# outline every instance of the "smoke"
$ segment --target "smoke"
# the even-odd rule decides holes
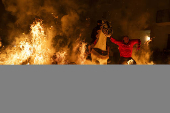
[[[77,25],[77,21],[79,20],[79,17],[77,13],[71,12],[69,14],[64,16],[61,18],[62,28],[63,33],[64,33],[68,36],[69,36],[74,33],[75,30],[75,26],[79,26]]]
[[[95,21],[99,19],[106,19],[112,22],[115,32],[114,36],[123,35],[133,35],[132,32],[133,31],[146,28],[152,23],[149,23],[155,21],[155,17],[156,11],[162,8],[167,8],[168,6],[169,1],[167,0],[159,1],[149,0],[151,1],[145,0],[136,1],[132,0],[127,1],[121,0],[93,0],[95,1],[87,0],[80,0],[82,1],[75,0],[69,1],[71,0],[47,0],[49,1],[41,0],[14,0],[16,1],[10,0],[2,0],[6,10],[10,12],[16,17],[16,21],[15,24],[20,24],[21,26],[19,27],[28,26],[32,20],[36,17],[40,17],[44,19],[45,20],[50,20],[49,14],[53,13],[59,16],[59,18],[62,23],[61,29],[65,32],[67,31],[66,29],[67,25],[69,27],[67,29],[71,27],[70,31],[71,33],[74,28],[73,24],[74,25],[78,27],[76,24],[81,22],[85,22],[86,17],[92,18],[91,19],[91,29],[93,28],[96,23]],[[49,24],[52,21],[48,21]],[[118,33],[115,31],[119,31]]]
[[[151,51],[148,45],[144,45],[138,52],[135,48],[133,51],[132,55],[133,59],[137,62],[136,63],[140,65],[141,64],[145,64],[145,65],[149,64],[153,64],[153,61],[151,61],[151,56],[153,52]]]

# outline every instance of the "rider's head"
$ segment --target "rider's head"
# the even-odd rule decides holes
[[[97,25],[102,25],[102,20],[98,20],[97,23]]]
[[[129,41],[129,37],[127,36],[123,36],[123,41],[126,45]]]

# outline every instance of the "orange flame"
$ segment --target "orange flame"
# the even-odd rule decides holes
[[[153,65],[154,63],[152,60],[150,63],[150,57],[152,53],[152,52],[149,47],[149,45],[153,38],[151,38],[148,36],[145,37],[146,41],[143,45],[142,45],[140,50],[138,51],[133,51],[133,58],[136,62],[138,64],[144,64]]]
[[[67,53],[64,51],[62,52],[58,52],[56,53],[56,57],[55,62],[56,60],[57,64],[66,64],[67,63],[66,58]]]
[[[42,20],[37,20],[39,21],[35,21],[31,26],[31,35],[32,35],[30,40],[27,39],[29,38],[25,38],[25,34],[23,34],[24,36],[21,38],[16,38],[15,46],[14,47],[10,47],[6,48],[5,52],[2,53],[4,54],[1,54],[1,60],[0,64],[5,64],[10,65],[8,64],[14,65],[23,64],[23,62],[28,62],[25,64],[49,64],[50,62],[51,52],[53,51],[49,50],[52,48],[51,45],[47,44],[49,43],[43,29]]]
[[[45,34],[44,35],[44,30],[42,26],[42,20],[37,22],[32,24],[31,26],[32,32],[31,30],[32,37],[32,41],[31,39],[32,45],[32,46],[34,49],[34,54],[32,56],[34,59],[33,64],[46,64],[50,59],[49,53],[50,49],[46,46],[47,40],[47,38]]]
[[[83,42],[82,42],[81,46],[79,48],[80,54],[78,58],[78,62],[81,64],[85,64],[84,63],[86,60],[86,52],[85,54],[86,50],[86,46],[87,44]]]

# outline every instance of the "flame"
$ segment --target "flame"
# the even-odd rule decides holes
[[[80,38],[78,38],[75,42],[74,49],[73,47],[73,52],[76,52],[77,50],[80,46]]]
[[[34,49],[34,54],[32,56],[34,59],[33,64],[46,64],[50,59],[50,58],[49,54],[50,50],[47,46],[46,44],[47,42],[47,38],[45,34],[44,33],[43,25],[42,24],[42,20],[39,21],[34,23],[31,26],[32,32],[31,30],[32,37],[32,41],[31,39],[32,46]]]
[[[28,42],[24,41],[20,41],[19,45],[18,43],[17,46],[10,48],[12,47],[7,48],[7,50],[1,54],[1,62],[0,64],[14,65],[23,64],[21,63],[28,59],[31,53],[31,47]]]
[[[147,64],[149,65],[154,65],[154,62],[152,61]]]
[[[0,48],[2,46],[2,42],[0,42]]]
[[[86,47],[87,43],[82,42],[81,46],[79,48],[80,54],[78,58],[78,62],[81,64],[85,64],[84,63],[86,60]]]
[[[154,64],[152,60],[151,62],[150,59],[152,52],[150,49],[149,45],[152,40],[153,39],[148,36],[147,36],[145,37],[146,41],[142,46],[141,44],[141,49],[139,51],[135,51],[134,49],[132,56],[133,54],[133,59],[135,60],[137,64],[144,64],[153,65]]]
[[[5,51],[1,56],[0,64],[7,64],[16,65],[21,64],[24,62],[26,62],[26,64],[49,64],[51,55],[50,55],[52,51],[50,50],[51,46],[51,45],[48,44],[48,41],[46,36],[44,32],[44,29],[42,24],[42,20],[38,20],[34,22],[33,23],[30,28],[31,28],[31,39],[23,37],[21,38],[16,38],[16,41],[14,46],[12,47],[7,47]],[[23,35],[25,35],[24,32]]]
[[[15,65],[24,64],[28,65],[33,64],[51,64],[51,53],[53,53],[53,49],[49,43],[49,38],[45,33],[44,27],[42,23],[42,20],[37,20],[30,26],[31,30],[30,35],[26,35],[25,33],[22,33],[22,37],[18,38],[17,37],[14,44],[13,42],[13,47],[7,47],[4,52],[3,50],[0,54],[0,64],[6,64]],[[74,52],[76,56],[76,60],[73,60],[78,64],[92,64],[90,61],[86,60],[86,47],[87,43],[80,41],[81,33],[79,36],[78,43],[74,46],[73,51]],[[139,57],[139,54],[138,57],[137,64],[143,63],[151,65],[154,64],[153,61],[149,62],[150,54],[150,50],[148,46],[146,46],[145,46],[142,52],[142,56],[145,56],[143,57]],[[68,56],[67,51],[60,51],[60,52],[55,53],[56,57],[54,60],[58,63],[56,64],[67,64],[68,62],[66,57]],[[146,42],[145,41],[144,46],[145,44],[149,45],[149,41],[150,42],[153,40],[151,38],[147,36],[146,38]],[[133,59],[132,59],[127,62],[128,65],[133,64]],[[0,46],[2,46],[1,40],[0,42]],[[52,26],[51,26],[50,29],[54,27]],[[78,53],[75,52],[79,51],[78,52]]]
[[[66,64],[67,63],[66,59],[66,55],[67,55],[66,51],[61,51],[63,52],[58,52],[56,53],[56,57],[55,62],[56,60],[57,64]]]

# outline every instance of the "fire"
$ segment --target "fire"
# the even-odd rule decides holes
[[[42,22],[42,20],[37,20],[30,26],[31,30],[30,35],[28,35],[24,33],[22,33],[20,38],[16,38],[14,43],[13,43],[12,47],[7,47],[4,52],[3,50],[0,55],[0,64],[11,65],[17,65],[24,64],[28,65],[33,64],[51,64],[51,57],[54,52],[53,50],[54,50],[50,43],[50,39],[49,36],[46,35],[46,31],[44,30],[44,26]],[[76,55],[74,62],[77,64],[91,64],[91,62],[86,60],[86,47],[87,43],[80,41],[81,33],[80,36],[77,42],[75,42],[76,45],[74,46],[73,51],[74,55]],[[152,60],[152,62],[149,62],[150,54],[150,49],[146,44],[148,45],[152,40],[151,38],[147,36],[146,38],[146,42],[144,43],[144,47],[142,48],[141,55],[138,54],[138,55],[135,60],[137,63],[138,64],[147,64],[151,65],[154,64]],[[56,58],[54,59],[57,63],[58,64],[68,64],[67,57],[69,53],[68,51],[64,50],[62,51],[60,51],[55,54]],[[132,59],[128,61],[127,62],[128,65],[133,64],[133,59]],[[2,46],[1,40],[0,42],[0,46]],[[49,29],[54,27],[52,26]]]
[[[75,62],[77,64],[82,64],[80,65],[85,64],[86,59],[87,55],[86,54],[86,47],[87,43],[86,43],[83,41],[82,41],[80,37],[73,43],[72,56],[71,54],[72,58],[71,56],[71,61]]]
[[[1,64],[11,65],[26,64],[48,64],[50,63],[50,59],[52,50],[49,49],[52,49],[51,45],[48,44],[47,36],[45,34],[42,22],[42,20],[37,20],[32,24],[30,28],[31,28],[31,37],[27,38],[25,34],[23,34],[22,38],[16,38],[15,46],[14,47],[10,47],[6,48],[5,52],[2,54],[1,55]]]
[[[1,57],[1,62],[0,64],[13,65],[17,65],[22,64],[22,62],[26,61],[29,57],[31,53],[31,47],[28,42],[24,41],[20,41],[20,43],[15,46],[11,48],[12,47],[8,47],[5,52],[2,52]]]
[[[154,62],[152,60],[149,64],[148,62],[148,65],[154,65]]]
[[[60,52],[58,52],[56,53],[56,57],[55,62],[56,60],[57,64],[66,64],[67,63],[66,58],[67,53],[64,51]]]
[[[32,37],[32,41],[31,39],[32,46],[34,49],[34,54],[32,56],[34,59],[33,64],[46,64],[50,59],[50,58],[49,54],[50,50],[47,46],[46,44],[47,42],[47,38],[44,32],[43,26],[42,24],[42,20],[41,20],[37,22],[32,24],[31,26],[32,32],[31,30]]]
[[[78,51],[77,50],[80,46],[80,38],[79,38],[75,41],[73,51],[74,52]]]
[[[154,64],[152,60],[151,62],[150,59],[152,52],[150,49],[149,45],[152,40],[153,39],[148,36],[145,37],[146,41],[146,43],[145,41],[143,45],[141,45],[141,49],[138,51],[133,51],[133,57],[137,64],[144,64],[153,65]]]
[[[80,54],[78,58],[78,62],[81,64],[85,64],[84,63],[86,60],[86,46],[87,44],[83,42],[82,42],[81,46],[79,48]]]

